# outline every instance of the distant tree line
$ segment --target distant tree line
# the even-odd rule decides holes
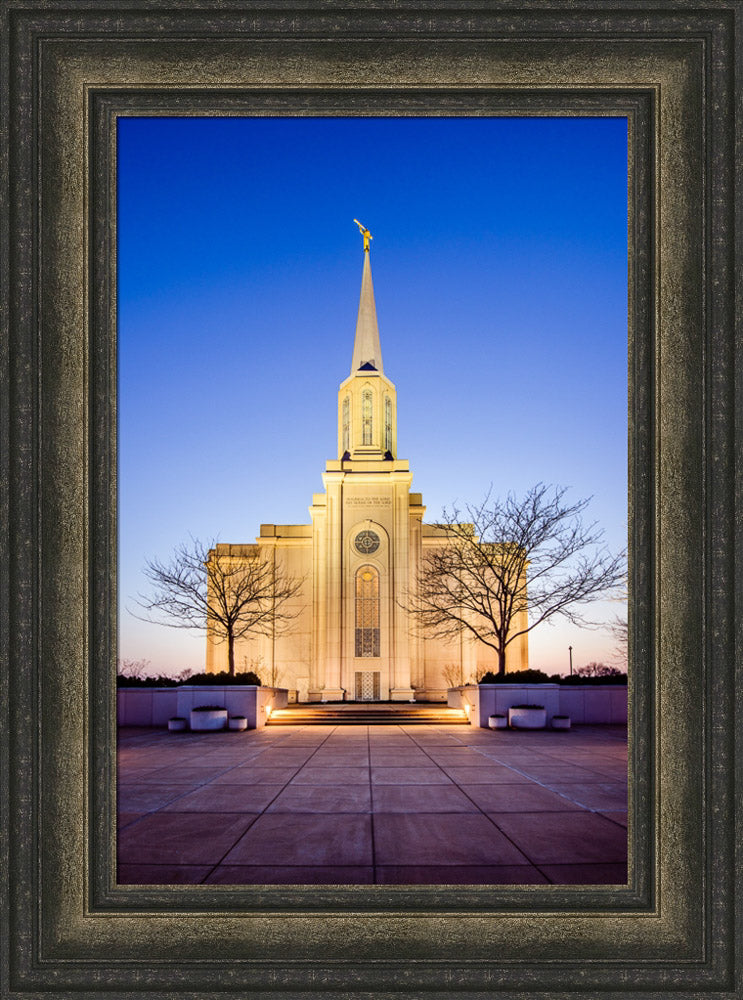
[[[250,685],[261,686],[261,680],[258,675],[251,671],[241,672],[232,675],[226,671],[214,673],[203,673],[193,674],[189,671],[185,671],[175,676],[169,675],[150,676],[146,675],[135,676],[119,673],[117,677],[117,687],[176,687],[184,684],[193,685]]]
[[[539,669],[529,669],[501,674],[490,671],[481,675],[478,682],[483,684],[506,683],[510,684],[539,683],[553,683],[566,685],[575,684],[627,684],[627,673],[616,668],[602,663],[591,663],[574,671],[572,675],[549,674]]]

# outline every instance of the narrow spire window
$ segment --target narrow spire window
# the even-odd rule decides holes
[[[342,453],[350,452],[350,401],[348,396],[343,400],[342,409]]]
[[[355,657],[380,657],[380,619],[379,574],[374,567],[366,565],[359,568],[356,574],[355,599]]]
[[[365,389],[362,395],[362,445],[372,445],[372,411],[373,407],[371,390]]]
[[[385,452],[392,452],[392,403],[390,397],[385,397],[385,420],[384,443],[384,448]]]

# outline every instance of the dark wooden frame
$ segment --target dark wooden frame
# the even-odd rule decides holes
[[[4,690],[2,725],[5,894],[0,962],[3,997],[88,994],[291,996],[606,996],[733,997],[742,984],[735,935],[735,855],[736,676],[735,455],[735,285],[734,126],[739,97],[741,7],[731,0],[657,2],[509,0],[499,3],[440,4],[217,0],[7,0],[3,12],[3,153],[7,174],[2,251],[4,353],[2,406],[4,565],[2,587]],[[127,887],[115,885],[113,812],[116,618],[115,119],[123,113],[215,114],[624,114],[630,122],[630,450],[632,674],[630,879],[627,887]]]

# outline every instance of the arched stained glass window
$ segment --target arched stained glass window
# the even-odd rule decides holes
[[[373,407],[371,390],[365,389],[362,395],[362,445],[372,445],[372,413]]]
[[[385,452],[392,452],[392,403],[390,397],[385,397],[385,439],[384,448]]]
[[[379,574],[375,568],[367,565],[360,567],[356,574],[355,599],[355,657],[380,657],[380,619]]]
[[[350,451],[350,401],[348,397],[343,400],[342,409],[342,452],[344,453]]]

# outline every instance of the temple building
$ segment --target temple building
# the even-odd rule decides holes
[[[292,599],[294,620],[279,629],[235,640],[236,670],[256,670],[267,684],[289,688],[299,701],[445,700],[447,688],[497,668],[497,654],[488,646],[464,637],[447,643],[417,634],[403,605],[416,582],[422,554],[430,546],[448,544],[441,528],[423,522],[424,510],[421,494],[410,491],[413,477],[408,462],[397,457],[397,407],[395,386],[384,371],[372,281],[368,231],[359,226],[364,237],[361,290],[350,374],[339,384],[337,458],[327,462],[322,478],[325,492],[314,494],[309,510],[311,523],[303,525],[262,524],[255,544],[219,544],[215,553],[237,559],[273,559],[287,575],[303,581],[300,593]],[[207,672],[227,670],[227,644],[207,635]],[[528,667],[528,641],[526,633],[507,647],[506,671]]]

